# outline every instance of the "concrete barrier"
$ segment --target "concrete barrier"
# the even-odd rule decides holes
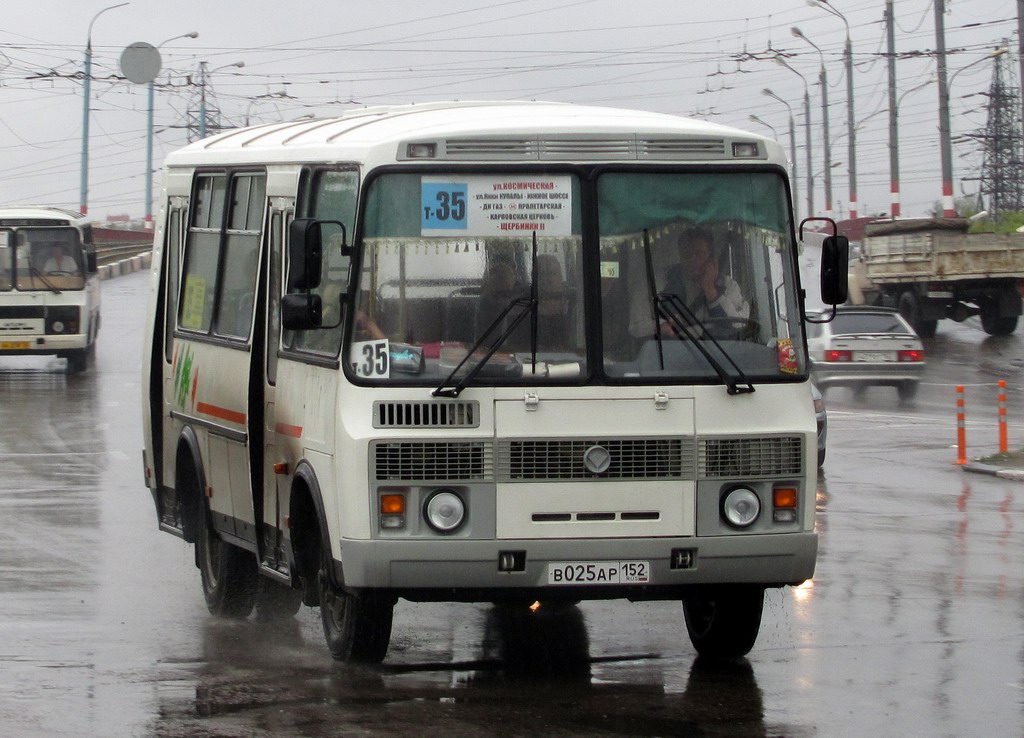
[[[98,272],[101,280],[105,280],[150,268],[152,259],[152,252],[147,252],[110,264],[106,264],[99,267]]]

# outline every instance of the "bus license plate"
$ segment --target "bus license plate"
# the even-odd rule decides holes
[[[552,585],[632,584],[649,583],[649,561],[606,561],[604,562],[560,562],[548,564],[548,583]]]
[[[4,341],[0,343],[0,350],[25,350],[30,348],[30,342],[26,341]]]

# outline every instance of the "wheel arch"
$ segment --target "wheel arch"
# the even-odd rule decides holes
[[[325,562],[318,560],[320,555],[333,558],[331,541],[322,494],[314,469],[307,461],[301,461],[297,466],[291,485],[289,501],[290,556],[295,572],[304,580],[313,581]],[[335,566],[327,566],[326,570],[336,586],[342,585]]]
[[[175,486],[182,516],[181,522],[184,540],[189,543],[195,543],[198,539],[201,528],[201,516],[204,512],[203,503],[203,492],[206,488],[206,481],[198,439],[192,427],[185,426],[180,433],[176,448],[175,463]],[[181,483],[191,475],[195,483],[191,489]]]

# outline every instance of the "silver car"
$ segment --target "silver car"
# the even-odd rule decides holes
[[[811,386],[814,410],[816,419],[817,435],[817,449],[818,467],[822,466],[824,462],[826,454],[827,434],[827,414],[824,402],[821,393],[816,385],[812,383]]]
[[[891,386],[896,388],[901,400],[910,400],[915,396],[925,365],[924,347],[917,334],[895,309],[864,306],[838,306],[834,320],[827,323],[807,323],[808,344],[813,380],[822,391],[833,386],[846,386],[858,390],[870,386]],[[808,312],[810,319],[827,317],[828,311],[814,313]]]

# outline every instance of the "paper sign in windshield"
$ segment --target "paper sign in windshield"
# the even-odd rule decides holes
[[[485,175],[441,178],[423,178],[421,185],[421,233],[425,236],[483,236],[529,234],[535,231],[541,236],[571,236],[572,216],[571,176],[502,176]]]

